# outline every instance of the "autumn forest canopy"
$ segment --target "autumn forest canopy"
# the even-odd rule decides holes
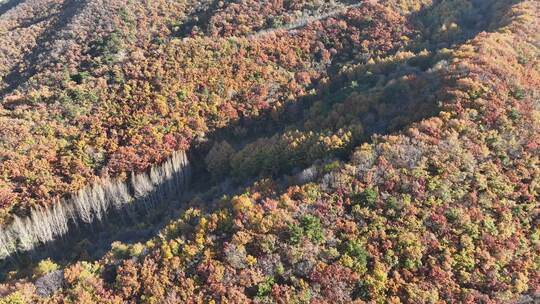
[[[540,302],[540,2],[533,0],[123,0],[0,0],[0,303],[521,303]]]

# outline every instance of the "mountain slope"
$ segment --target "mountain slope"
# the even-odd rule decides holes
[[[500,303],[530,301],[540,290],[538,205],[540,120],[538,99],[540,83],[540,4],[536,1],[437,1],[421,8],[406,1],[371,4],[352,9],[339,21],[309,25],[294,40],[272,36],[256,47],[266,48],[270,40],[297,43],[302,36],[307,42],[323,28],[336,37],[368,37],[339,48],[340,38],[331,42],[337,52],[333,62],[346,61],[318,74],[315,98],[305,100],[306,106],[275,108],[268,119],[243,122],[212,136],[196,150],[208,152],[199,163],[204,185],[186,205],[188,209],[147,242],[130,244],[113,243],[111,251],[99,260],[70,263],[57,270],[41,262],[35,277],[37,281],[5,285],[11,293],[3,301],[31,299],[42,302],[107,303],[352,303]],[[380,55],[368,58],[348,53],[348,45]],[[399,32],[382,31],[383,25],[407,24],[411,30]],[[185,43],[204,43],[206,33],[195,33]],[[229,192],[224,179],[245,181]],[[312,59],[305,61],[311,74],[318,70]],[[310,83],[298,69],[294,81]],[[367,12],[373,13],[373,20],[363,19]],[[245,98],[257,98],[260,90]]]

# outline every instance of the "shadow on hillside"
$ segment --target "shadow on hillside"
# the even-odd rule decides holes
[[[192,13],[184,23],[180,26],[178,30],[174,31],[173,36],[181,38],[185,38],[190,36],[195,31],[205,33],[209,24],[210,20],[215,12],[220,6],[220,0],[211,0],[209,3],[196,9],[196,11]]]
[[[0,91],[0,96],[4,96],[9,94],[22,85],[28,82],[28,80],[38,72],[38,61],[50,51],[49,45],[54,45],[53,41],[56,34],[66,27],[77,14],[86,4],[86,0],[67,0],[61,5],[60,12],[56,18],[57,20],[38,37],[35,45],[30,51],[26,53],[21,61],[11,69],[3,79],[7,86]],[[14,2],[14,6],[18,4]]]
[[[519,0],[500,0],[496,1],[474,0],[469,0],[471,7],[467,6],[463,1],[461,11],[459,8],[459,3],[456,4],[451,1],[441,0],[436,0],[431,6],[423,8],[417,12],[413,13],[409,18],[414,27],[422,33],[423,38],[412,44],[415,50],[419,51],[423,49],[434,50],[446,48],[453,48],[462,44],[475,37],[480,33],[486,31],[486,32],[495,31],[499,28],[505,26],[505,24],[499,24],[502,17],[511,6],[520,2]]]
[[[20,4],[24,2],[26,0],[8,0],[8,1],[0,5],[0,16]]]
[[[112,242],[119,241],[126,243],[144,242],[155,236],[169,222],[179,216],[182,210],[189,207],[190,198],[200,196],[212,188],[211,198],[220,197],[225,194],[231,195],[258,177],[256,176],[235,183],[208,182],[213,179],[206,170],[204,158],[213,144],[225,139],[239,148],[255,141],[259,138],[281,133],[288,127],[302,125],[315,101],[322,100],[328,108],[341,103],[352,93],[366,93],[384,88],[375,88],[382,78],[389,78],[388,82],[399,77],[404,73],[413,71],[418,74],[427,73],[419,67],[410,66],[406,71],[394,71],[391,67],[387,73],[376,78],[363,78],[354,73],[350,75],[334,75],[333,80],[323,86],[314,85],[322,92],[316,95],[302,98],[288,104],[282,109],[284,114],[279,121],[274,120],[268,112],[255,118],[246,116],[233,123],[208,135],[207,141],[193,148],[189,153],[193,178],[185,193],[177,188],[171,191],[159,187],[154,195],[160,194],[160,198],[147,198],[138,200],[119,210],[112,210],[103,220],[90,224],[72,224],[67,235],[52,242],[40,245],[30,252],[18,253],[0,264],[1,273],[5,274],[24,265],[29,270],[29,266],[47,258],[60,263],[81,260],[95,260],[101,258],[110,248]],[[419,96],[407,96],[405,92],[397,90],[391,94],[387,94],[385,100],[390,108],[384,115],[371,108],[361,115],[373,123],[366,125],[366,139],[375,134],[387,134],[420,119],[434,115],[437,111],[436,92],[425,89],[420,102],[430,111],[414,111],[411,105],[419,103]],[[419,114],[412,119],[406,119],[389,129],[387,123],[405,112]],[[292,173],[288,169],[276,170],[275,178],[279,179],[282,175]],[[416,87],[407,79],[402,85],[411,85],[417,93],[426,88]],[[397,60],[394,67],[409,66],[407,60]],[[349,87],[352,80],[364,83],[362,87]],[[361,70],[372,70],[376,65],[364,65]],[[241,136],[237,136],[239,127],[247,131]],[[148,200],[156,202],[151,208],[146,208]],[[335,156],[346,158],[351,151]],[[433,88],[437,88],[439,83],[432,78]],[[23,271],[20,276],[29,275]],[[232,180],[230,175],[224,179]]]
[[[19,25],[9,29],[9,31],[12,31],[25,28],[28,28],[32,26],[36,25],[40,23],[48,20],[54,17],[54,15],[48,15],[46,16],[34,19],[25,20],[21,22],[20,23]]]
[[[174,173],[172,176],[143,197],[139,197],[118,207],[111,206],[101,219],[94,215],[92,223],[86,223],[80,218],[72,217],[68,223],[68,233],[60,236],[53,241],[42,244],[38,244],[30,251],[17,252],[0,262],[0,276],[5,276],[10,270],[14,270],[23,265],[31,265],[37,261],[48,258],[57,261],[91,260],[99,258],[110,248],[110,244],[115,240],[130,242],[149,238],[157,234],[166,223],[174,218],[175,213],[171,211],[181,209],[183,200],[191,174],[189,165]],[[130,181],[130,197],[137,197]]]
[[[26,270],[39,261],[48,257],[59,263],[67,263],[80,260],[93,260],[101,258],[109,249],[113,241],[121,241],[127,243],[144,242],[155,236],[169,221],[177,218],[181,211],[189,206],[190,198],[203,195],[213,188],[212,197],[234,193],[234,189],[239,189],[250,181],[245,180],[233,187],[220,187],[221,182],[209,182],[211,178],[204,162],[204,157],[214,143],[224,139],[240,147],[259,138],[281,133],[289,126],[298,127],[308,116],[309,110],[315,101],[321,100],[330,107],[335,104],[341,103],[351,92],[384,94],[382,101],[386,103],[384,115],[371,108],[361,115],[365,117],[365,135],[362,141],[368,141],[373,134],[386,134],[398,131],[419,120],[435,115],[439,109],[438,102],[445,99],[444,90],[440,90],[444,81],[448,81],[444,74],[434,77],[430,69],[439,58],[435,57],[396,60],[386,71],[384,66],[380,74],[374,75],[364,72],[378,68],[374,65],[367,64],[360,67],[358,71],[346,74],[332,74],[331,82],[325,85],[313,84],[319,93],[314,96],[308,96],[287,104],[282,108],[284,115],[277,121],[271,117],[270,113],[264,113],[257,117],[242,117],[237,121],[208,135],[206,141],[194,147],[188,154],[192,168],[192,181],[183,195],[173,195],[163,200],[151,210],[144,208],[142,203],[135,203],[130,210],[109,213],[104,220],[93,224],[74,226],[66,236],[53,242],[42,245],[27,253],[19,254],[1,262],[0,269],[3,276],[10,272],[24,266]],[[414,83],[410,81],[416,77],[401,77],[410,74],[430,80],[431,86],[423,86],[423,82]],[[411,18],[417,18],[438,7],[429,7]],[[454,45],[462,43],[467,40],[458,36]],[[401,85],[392,87],[387,84],[399,82],[395,79],[401,79]],[[404,119],[394,119],[404,113],[411,115]],[[237,132],[239,128],[246,129],[241,135]],[[342,157],[346,159],[351,151],[349,150]],[[482,28],[476,28],[475,33],[481,32]],[[352,82],[357,82],[358,86],[351,86]],[[278,175],[291,173],[280,171]],[[21,271],[20,276],[29,275]],[[404,90],[408,84],[410,89]],[[416,19],[414,23],[419,24]]]
[[[349,94],[354,92],[363,93],[378,90],[377,94],[384,93],[384,88],[375,88],[380,79],[364,79],[353,73],[349,75],[340,74],[333,76],[331,82],[324,85],[314,85],[320,92],[315,95],[302,98],[288,104],[281,111],[285,114],[277,121],[271,117],[270,113],[264,113],[258,117],[244,117],[233,123],[208,135],[207,141],[193,148],[189,154],[193,178],[186,190],[176,188],[172,190],[158,187],[154,198],[141,199],[125,206],[119,210],[112,210],[100,221],[90,224],[71,224],[68,234],[52,242],[40,245],[31,251],[17,254],[1,262],[0,269],[4,275],[22,266],[27,267],[47,258],[60,263],[81,260],[95,260],[101,258],[110,248],[112,242],[119,241],[126,243],[144,242],[153,237],[169,222],[179,216],[182,209],[189,207],[189,198],[203,195],[212,188],[210,199],[226,194],[231,194],[258,177],[253,175],[250,179],[232,183],[208,182],[212,179],[206,168],[204,157],[214,143],[226,139],[239,149],[261,137],[282,133],[287,128],[293,127],[301,129],[300,125],[309,118],[309,113],[315,101],[322,100],[328,107],[343,102]],[[382,115],[374,109],[370,109],[362,115],[366,125],[366,139],[375,133],[386,134],[411,122],[408,118],[405,124],[397,124],[388,129],[387,122],[405,113],[419,112],[410,104],[418,102],[418,96],[424,96],[420,102],[428,104],[428,98],[434,96],[433,87],[424,87],[414,96],[403,96],[385,95],[386,102],[393,107]],[[389,72],[379,76],[389,78],[388,82],[401,76],[402,72],[389,68]],[[430,103],[428,111],[424,111],[418,119],[434,115],[437,110],[436,103]],[[365,86],[358,88],[351,88],[348,84],[355,80],[363,82]],[[273,176],[279,179],[281,174],[291,173],[288,167],[278,171]],[[396,68],[408,64],[405,60],[394,61]],[[362,70],[372,70],[376,65],[364,65]],[[420,74],[425,72],[418,68],[411,67],[408,72],[412,69]],[[240,136],[237,132],[239,128],[248,130]],[[152,208],[147,207],[147,200],[153,201]],[[157,193],[168,193],[164,196],[157,197]],[[410,80],[406,80],[400,83],[406,86]],[[340,156],[347,157],[350,151]],[[231,180],[231,175],[223,179]],[[401,94],[399,90],[392,94]],[[29,275],[23,271],[20,275]]]

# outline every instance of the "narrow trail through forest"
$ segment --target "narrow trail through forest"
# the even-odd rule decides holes
[[[17,218],[13,224],[15,229],[13,233],[17,235],[17,249],[11,244],[9,230],[0,234],[0,246],[2,251],[2,255],[10,255],[16,252],[14,256],[9,257],[7,260],[14,260],[23,261],[27,258],[35,259],[37,255],[40,257],[49,256],[55,247],[60,247],[59,242],[65,244],[66,239],[75,240],[86,237],[87,232],[87,228],[93,231],[95,222],[99,226],[103,226],[102,218],[106,218],[109,216],[101,214],[108,211],[109,207],[103,206],[91,207],[82,205],[86,204],[97,204],[91,200],[104,200],[99,197],[107,194],[96,193],[93,188],[92,192],[86,195],[89,198],[82,198],[82,201],[76,197],[72,200],[77,202],[76,206],[71,207],[69,201],[64,208],[64,204],[54,204],[60,207],[49,210],[33,210],[36,214],[26,219],[21,219]],[[52,30],[58,26],[63,26],[68,23],[69,18],[73,18],[77,10],[81,8],[83,3],[77,0],[67,0],[64,4],[66,8],[53,27],[47,31],[47,38],[56,32]],[[325,18],[339,13],[349,8],[358,6],[360,5],[351,5],[346,8],[334,11],[327,14],[299,22],[288,27],[291,30],[305,25],[311,22]],[[255,140],[261,136],[261,133],[252,134],[232,142],[240,148]],[[26,226],[34,226],[38,225],[39,218],[47,218],[48,216],[57,228],[26,228]],[[208,189],[208,184],[203,182],[200,183],[196,181],[196,192],[200,193]],[[209,179],[208,172],[204,172],[204,167],[198,175],[197,181],[205,181]],[[7,77],[13,80],[13,77],[23,77],[23,75],[31,72],[30,70],[20,74],[16,69]],[[31,57],[35,60],[39,55],[37,46],[25,58],[25,60]],[[134,223],[140,221],[140,215],[134,216],[131,210],[130,220]],[[41,234],[35,241],[31,241],[33,230]],[[57,217],[69,217],[73,218],[72,222],[57,219]],[[121,217],[125,216],[120,212],[115,212],[112,217]],[[88,226],[80,230],[79,223],[82,219],[83,226]],[[211,11],[215,9],[215,2],[209,6]],[[274,129],[268,134],[270,135],[281,131]],[[116,194],[122,192],[114,185]],[[170,201],[165,197],[161,197],[161,201]],[[217,132],[218,137],[222,136],[223,132]],[[42,245],[34,247],[37,242],[42,243]],[[259,33],[260,36],[271,32]],[[168,205],[168,203],[164,202],[159,205]],[[140,195],[132,195],[135,197],[143,197]],[[132,180],[128,185],[135,184]],[[163,219],[158,224],[164,224]],[[151,229],[155,232],[160,229]],[[74,207],[77,211],[69,209]],[[130,192],[135,192],[132,188]],[[142,204],[145,205],[144,198]],[[75,229],[75,233],[70,231]],[[158,188],[157,192],[162,191]],[[274,30],[283,30],[283,28]],[[195,161],[201,163],[201,160]],[[159,228],[163,225],[157,225]],[[127,238],[121,238],[123,241]],[[93,211],[96,215],[92,214]]]
[[[326,13],[318,14],[297,20],[295,22],[278,27],[260,30],[252,34],[245,36],[249,39],[256,39],[279,32],[293,31],[303,27],[311,23],[329,18],[346,12],[347,10],[360,7],[366,3],[361,2],[360,3],[345,5]],[[190,39],[189,35],[196,26],[201,32],[206,33],[208,25],[213,13],[218,9],[220,1],[213,1],[204,9],[198,12],[194,12],[190,19],[181,26],[180,30],[175,33],[175,36],[186,39]],[[244,38],[243,36],[233,36],[227,38],[234,39]]]
[[[126,217],[126,212],[112,212],[105,215],[102,219],[78,225],[71,225],[66,235],[24,253],[18,253],[7,259],[0,261],[0,280],[10,269],[16,269],[18,265],[30,265],[44,258],[50,258],[59,262],[78,260],[91,260],[98,259],[109,250],[112,241],[133,242],[143,242],[153,237],[170,221],[178,217],[182,210],[189,207],[188,201],[194,197],[207,195],[210,188],[215,190],[210,194],[214,197],[225,194],[234,194],[231,187],[227,187],[227,183],[207,182],[212,179],[204,167],[204,158],[207,148],[195,147],[188,153],[188,157],[193,167],[193,177],[191,183],[186,185],[186,191],[180,195],[164,198],[150,209],[146,208],[143,200],[136,213]],[[259,32],[249,37],[253,39],[279,31],[297,29],[310,23],[342,13],[348,9],[362,5],[355,4],[332,12],[280,28]],[[210,142],[217,142],[232,131],[235,126],[229,126],[221,130],[218,130],[208,135]],[[260,133],[254,132],[244,137],[236,138],[236,144],[246,145],[260,137]],[[79,6],[71,7],[61,20],[67,23],[67,18],[71,18]],[[297,103],[307,108],[316,97],[308,97]],[[259,117],[264,126],[267,116]],[[82,2],[75,0],[67,0],[67,2],[81,4]],[[340,88],[337,84],[333,93],[339,92]],[[33,56],[38,56],[37,51],[32,51]],[[270,133],[280,132],[275,129]],[[379,131],[373,128],[372,133]],[[249,181],[242,181],[248,185]],[[48,35],[54,35],[51,31]],[[373,134],[367,134],[368,138]],[[336,82],[340,82],[339,77]]]
[[[171,221],[179,217],[182,211],[190,207],[190,200],[197,197],[205,201],[211,202],[214,198],[226,195],[233,195],[245,185],[249,185],[250,180],[245,180],[240,184],[231,184],[229,178],[224,181],[208,182],[213,179],[206,169],[204,159],[212,143],[219,142],[225,138],[233,145],[240,149],[250,143],[254,142],[262,136],[270,136],[276,133],[280,133],[287,125],[296,123],[290,120],[282,128],[274,129],[270,132],[265,130],[271,122],[269,115],[264,115],[249,122],[252,128],[245,136],[239,137],[233,136],[235,124],[208,134],[208,142],[204,145],[194,147],[188,152],[192,179],[181,191],[162,190],[166,185],[158,185],[155,192],[178,193],[172,196],[168,195],[163,196],[148,208],[143,197],[130,205],[128,209],[112,209],[101,217],[94,220],[72,222],[67,228],[68,232],[60,237],[25,252],[19,252],[0,262],[1,273],[6,273],[11,269],[15,269],[20,265],[31,265],[43,259],[49,258],[60,263],[64,261],[100,259],[110,248],[112,242],[119,241],[126,243],[145,242],[153,237]],[[317,95],[305,97],[286,107],[301,107],[301,114],[315,102],[324,96]],[[334,95],[343,96],[343,89],[337,84],[344,81],[339,76],[333,75],[335,85],[330,85],[330,91],[323,95],[329,98]],[[283,177],[293,172],[284,172],[274,178],[285,187],[287,182]],[[374,126],[371,130],[368,138],[374,133],[386,134],[385,130]],[[344,153],[342,161],[347,159],[349,153]],[[304,118],[296,117],[301,120]]]
[[[278,32],[287,31],[292,31],[298,29],[307,25],[314,22],[322,20],[341,14],[345,13],[347,10],[360,7],[365,4],[363,2],[356,4],[348,5],[320,15],[317,15],[298,20],[290,24],[285,25],[281,27],[277,27],[275,28],[262,30],[248,36],[248,39],[255,39],[260,38],[267,35],[271,35]]]

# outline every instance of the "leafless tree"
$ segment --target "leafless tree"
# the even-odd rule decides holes
[[[112,178],[103,178],[80,190],[69,199],[56,200],[48,207],[41,207],[31,210],[30,216],[23,218],[16,216],[9,227],[0,230],[0,259],[7,257],[17,251],[30,251],[39,243],[46,243],[52,241],[68,232],[70,222],[75,223],[81,221],[85,223],[91,223],[96,220],[101,220],[111,208],[119,209],[124,208],[129,211],[129,204],[135,199],[143,202],[145,208],[149,208],[158,201],[165,199],[184,190],[190,174],[189,163],[185,152],[175,152],[170,158],[161,165],[152,167],[149,172],[133,173],[129,181]],[[133,187],[134,193],[130,194],[128,183]],[[129,213],[132,218],[134,213]]]

